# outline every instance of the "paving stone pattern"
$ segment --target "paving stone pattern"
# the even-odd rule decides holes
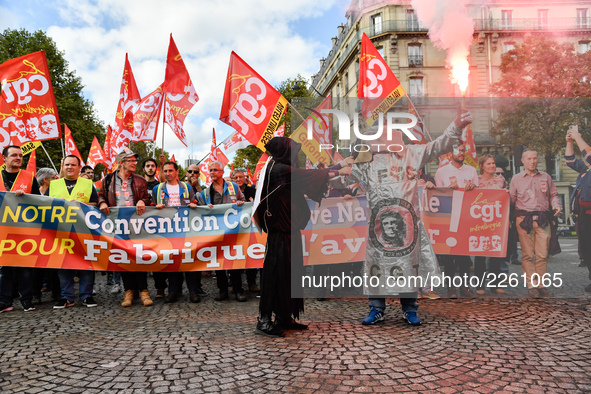
[[[205,276],[203,283],[209,294],[200,304],[190,304],[186,293],[179,303],[168,304],[158,299],[153,307],[143,307],[137,299],[131,308],[120,308],[122,294],[111,295],[104,276],[97,275],[98,307],[86,308],[77,300],[74,308],[53,311],[48,292],[36,311],[23,312],[17,300],[14,311],[0,314],[0,393],[168,393],[237,392],[262,393],[271,391],[308,393],[393,392],[491,393],[496,392],[591,392],[591,298],[543,300],[506,299],[440,300],[420,300],[420,314],[424,321],[421,327],[410,327],[403,320],[397,300],[389,300],[385,323],[377,326],[361,326],[360,321],[368,312],[367,299],[347,299],[307,300],[303,322],[311,324],[308,331],[289,332],[285,338],[273,339],[253,334],[259,303],[253,294],[247,293],[248,302],[214,302],[215,278]]]

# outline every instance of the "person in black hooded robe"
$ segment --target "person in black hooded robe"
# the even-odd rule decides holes
[[[265,147],[271,158],[266,167],[266,171],[260,175],[261,190],[260,203],[256,209],[255,214],[262,229],[268,234],[266,250],[261,280],[261,287],[258,322],[255,333],[272,337],[283,337],[283,330],[296,329],[307,329],[306,325],[296,323],[294,319],[298,319],[304,307],[303,298],[291,298],[291,290],[293,286],[301,285],[301,276],[303,272],[303,257],[301,237],[301,230],[309,223],[310,211],[304,195],[319,203],[327,190],[328,179],[339,175],[350,173],[350,168],[315,170],[296,169],[301,144],[285,137],[274,137]],[[271,320],[275,313],[275,323]]]

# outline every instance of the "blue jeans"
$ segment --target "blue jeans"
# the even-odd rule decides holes
[[[31,301],[33,297],[32,289],[33,283],[33,272],[34,268],[4,266],[0,268],[0,303],[7,305],[12,305],[13,297],[13,285],[16,284],[20,295],[20,302]]]
[[[411,293],[401,294],[401,296],[407,296],[404,298],[402,297],[400,298],[401,308],[403,312],[418,312],[417,296],[417,292]],[[385,298],[369,298],[370,304],[370,308],[374,308],[383,312],[385,312],[386,306]]]
[[[79,270],[81,271],[61,269],[58,272],[58,276],[60,280],[61,298],[74,302],[76,297],[74,287],[75,283],[73,278],[78,271],[79,283],[79,298],[84,301],[87,298],[92,296],[95,277],[95,271],[89,270]]]

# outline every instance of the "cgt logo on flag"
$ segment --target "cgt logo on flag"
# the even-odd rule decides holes
[[[272,138],[286,109],[287,101],[284,97],[250,67],[236,54],[232,51],[226,82],[226,86],[220,116],[220,120],[232,127],[240,133],[251,143],[262,149]]]
[[[259,102],[265,99],[266,95],[266,88],[263,82],[258,78],[248,75],[243,76],[234,74],[229,77],[228,83],[235,85],[235,80],[239,81],[237,86],[231,90],[232,94],[236,96],[230,108],[230,122],[237,122],[242,130],[237,130],[243,134],[247,134],[249,129],[248,125],[244,122],[243,118],[257,125],[262,123],[265,118],[267,113],[265,107],[260,107]],[[250,108],[246,108],[245,103]],[[244,86],[244,92],[241,92]]]

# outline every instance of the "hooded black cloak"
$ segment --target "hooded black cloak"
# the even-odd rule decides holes
[[[260,174],[263,181],[260,204],[256,209],[263,230],[268,233],[266,253],[261,281],[260,315],[271,317],[274,312],[280,322],[289,322],[291,318],[297,319],[303,308],[303,298],[291,298],[291,287],[301,287],[301,276],[303,272],[303,256],[300,230],[306,227],[310,217],[310,212],[304,195],[319,203],[327,189],[329,170],[305,170],[295,168],[301,144],[285,137],[275,137],[265,146],[271,157],[265,174]]]

